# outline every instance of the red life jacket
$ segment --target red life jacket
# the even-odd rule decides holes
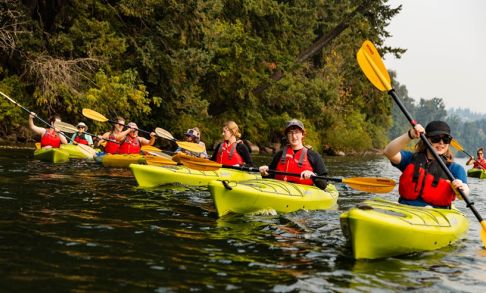
[[[474,163],[473,168],[480,169],[486,169],[486,159],[477,159]]]
[[[120,145],[120,144],[111,141],[107,141],[106,146],[105,144],[104,151],[105,153],[114,154],[118,153],[118,152]],[[112,133],[110,133],[109,139],[115,141],[116,139],[115,135]]]
[[[449,207],[456,196],[453,190],[446,174],[442,169],[436,160],[429,160],[424,153],[418,153],[413,156],[412,161],[405,169],[400,177],[399,184],[399,193],[402,198],[408,200],[415,200],[420,198],[425,202],[434,206],[445,207]]]
[[[85,135],[87,134],[83,133],[80,133],[78,132],[74,140],[75,141],[79,144],[88,145],[89,143],[86,139]]]
[[[238,141],[231,144],[230,143],[229,145],[227,141],[225,141],[220,145],[216,158],[216,162],[222,164],[235,166],[236,165],[240,165],[240,166],[244,164],[244,161],[240,154],[236,151],[236,147],[239,142]]]
[[[54,129],[50,128],[48,129],[46,129],[46,131],[42,137],[41,138],[41,147],[47,146],[51,146],[54,148],[59,148],[61,143],[60,137],[59,136],[55,131]]]
[[[141,150],[141,145],[138,136],[134,138],[133,138],[129,135],[127,135],[125,139],[118,149],[118,153],[121,154],[139,154]]]
[[[308,149],[304,147],[296,152],[294,153],[293,149],[287,145],[283,148],[282,156],[276,168],[277,171],[280,171],[299,174],[305,170],[313,171],[313,168],[310,163],[308,159],[307,153]],[[312,179],[301,179],[300,177],[292,176],[280,175],[276,175],[275,178],[281,180],[302,184],[309,185],[313,185]]]

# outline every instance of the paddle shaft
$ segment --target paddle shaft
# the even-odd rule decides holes
[[[451,182],[455,180],[455,178],[443,161],[439,156],[430,143],[423,132],[422,134],[421,132],[420,137],[422,141],[438,163],[443,170],[446,174],[448,178]],[[406,117],[410,124],[414,127],[417,125],[417,121],[413,119],[408,111],[402,103],[393,88],[388,93],[391,95],[395,102],[399,107]],[[477,219],[482,223],[483,219],[474,206],[474,203],[470,201],[463,191],[457,188],[457,190],[460,194],[466,203],[466,206],[469,207]]]
[[[222,165],[223,168],[227,168],[251,172],[260,172],[259,168],[253,167],[240,166]],[[301,174],[297,173],[290,173],[281,171],[273,170],[269,170],[266,172],[274,174],[291,176],[296,177],[301,177]],[[326,177],[327,176],[312,175],[311,178],[319,179],[323,179],[336,182],[341,182],[344,181],[340,178]]]

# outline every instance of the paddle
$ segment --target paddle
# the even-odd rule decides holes
[[[171,165],[177,165],[178,163],[174,161],[173,161],[171,157],[167,158],[162,156],[154,155],[153,152],[148,152],[152,155],[148,156],[145,156],[145,159],[148,165],[162,166]]]
[[[83,152],[86,156],[90,157],[94,157],[92,156],[96,155],[96,151],[92,148],[86,145],[78,145],[78,147],[82,153]],[[15,101],[4,93],[0,91],[0,94],[16,105],[18,106],[25,111],[30,114],[32,111],[31,111]],[[42,122],[51,128],[51,124],[36,115],[35,117]],[[63,135],[67,140],[71,141],[71,140],[61,129],[60,134]]]
[[[198,144],[193,143],[189,142],[182,142],[177,140],[167,131],[161,128],[155,128],[155,132],[159,137],[173,141],[180,147],[193,152],[199,153],[204,151],[204,147],[203,147]],[[86,117],[92,119],[96,121],[116,123],[121,124],[116,121],[110,120],[103,115],[95,111],[90,109],[84,108],[81,113]],[[145,130],[137,129],[140,131],[145,133],[150,134],[150,132]],[[122,123],[121,125],[128,127],[130,127]]]
[[[322,176],[312,176],[312,178],[329,180],[327,181],[341,182],[356,190],[373,193],[387,193],[393,190],[395,186],[395,181],[387,178],[364,177],[344,178],[338,178]],[[184,165],[192,169],[204,171],[214,171],[222,168],[226,168],[252,172],[260,172],[258,168],[254,167],[236,166],[226,165],[200,158],[195,158],[179,157],[179,161]],[[275,170],[268,170],[269,173],[291,176],[300,177],[301,175],[297,173],[284,172]]]
[[[486,168],[482,163],[478,161],[472,156],[467,152],[465,150],[461,144],[455,139],[452,139],[451,144],[451,146],[455,148],[456,150],[464,152],[465,154],[471,158],[480,165],[484,169],[486,169]]]
[[[59,129],[64,132],[69,133],[73,133],[78,131],[77,127],[74,126],[74,125],[64,122],[60,121],[56,121],[55,124],[54,124],[57,129]],[[121,143],[114,140],[103,138],[100,139],[108,141],[118,144],[120,144]],[[85,131],[84,133],[93,137],[98,137],[98,135],[92,134],[88,132]]]
[[[379,54],[375,46],[371,42],[367,40],[362,45],[357,54],[357,60],[363,72],[372,84],[381,91],[387,91],[406,117],[413,128],[417,123],[412,117],[400,100],[391,85],[391,79]],[[481,216],[475,208],[473,202],[471,202],[462,190],[457,190],[466,203],[466,206],[471,209],[471,210],[482,226],[481,237],[483,244],[486,248],[486,221]],[[420,133],[420,138],[430,152],[434,157],[451,182],[455,180],[453,175],[428,141],[424,133]]]
[[[142,146],[141,149],[142,151],[152,155],[155,156],[162,157],[172,161],[172,156],[169,155],[163,152],[162,151],[162,150],[158,148],[153,146],[145,145],[146,146]]]

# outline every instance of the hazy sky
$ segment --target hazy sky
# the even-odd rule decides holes
[[[402,3],[402,11],[396,16],[392,20],[388,30],[393,36],[387,40],[384,44],[408,49],[401,59],[396,59],[390,55],[384,56],[386,68],[397,71],[397,81],[408,88],[409,96],[417,100],[421,98],[430,99],[434,97],[443,98],[447,108],[468,108],[475,112],[486,113],[486,0],[392,0],[388,3],[394,8]]]

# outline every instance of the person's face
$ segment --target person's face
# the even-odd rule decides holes
[[[223,130],[222,135],[224,139],[225,140],[229,140],[233,135],[229,129],[228,127],[223,127]]]
[[[115,127],[118,131],[122,131],[125,124],[125,121],[121,120],[118,120],[116,124],[115,123]]]
[[[194,142],[193,137],[190,135],[186,135],[185,138],[186,141],[190,142]]]
[[[434,136],[428,137],[429,142],[431,143],[433,147],[439,155],[445,154],[447,151],[449,147],[450,142],[452,139],[452,137],[448,135],[438,135]]]
[[[477,151],[477,155],[479,159],[483,159],[484,153],[483,155],[483,151],[479,151],[478,153]]]
[[[291,127],[287,132],[287,138],[290,145],[293,148],[302,146],[302,141],[304,136],[303,133],[302,129],[301,129],[297,127]]]
[[[78,131],[79,133],[80,131],[80,133],[85,131],[85,127],[83,126],[79,126],[77,127]]]

